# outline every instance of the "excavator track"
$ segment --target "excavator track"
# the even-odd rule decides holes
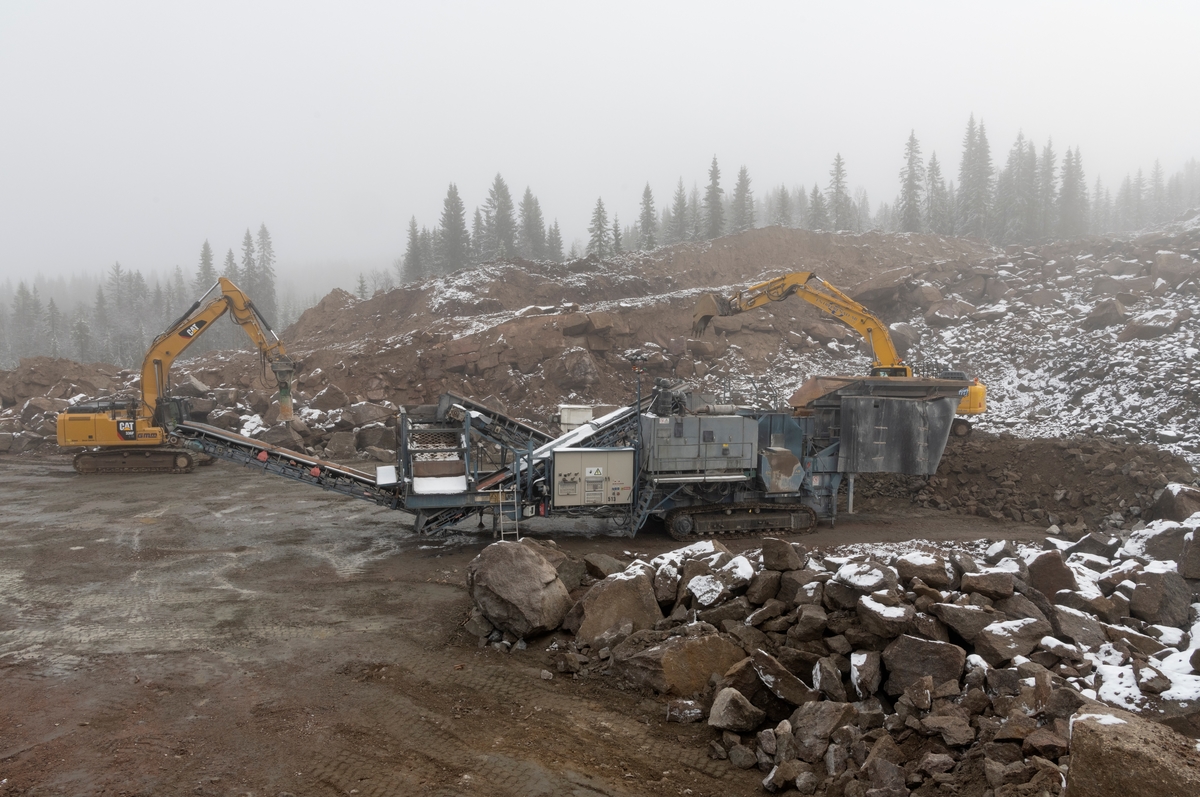
[[[74,469],[80,474],[89,475],[93,474],[150,473],[182,474],[191,472],[199,462],[196,453],[180,448],[162,447],[84,451],[75,455],[73,462]]]
[[[691,541],[708,538],[733,539],[761,537],[771,534],[795,535],[813,532],[817,522],[816,513],[808,506],[802,503],[786,504],[748,501],[735,503],[678,508],[669,512],[664,519],[665,525],[672,538],[682,541]]]

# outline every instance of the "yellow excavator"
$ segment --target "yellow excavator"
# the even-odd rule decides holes
[[[86,447],[74,457],[74,469],[81,474],[146,472],[188,473],[196,466],[196,453],[180,446],[181,441],[169,431],[175,421],[188,419],[188,400],[170,397],[170,370],[174,360],[226,313],[246,332],[258,349],[261,363],[270,365],[279,390],[280,420],[293,419],[291,381],[295,367],[283,345],[249,297],[228,279],[223,277],[155,340],[143,360],[139,396],[100,398],[75,404],[59,414],[57,421],[57,443],[64,448]]]
[[[693,313],[693,334],[698,337],[704,332],[714,317],[735,315],[796,295],[824,311],[856,331],[871,347],[873,358],[869,376],[908,379],[913,378],[913,370],[900,356],[884,323],[865,307],[837,288],[811,272],[793,272],[749,287],[725,298],[712,294],[702,296]],[[970,384],[961,391],[957,414],[963,416],[974,416],[986,412],[986,386],[977,378],[971,381],[963,371],[945,371],[937,378],[966,381]],[[966,437],[972,430],[969,421],[956,417],[951,433],[960,437]]]

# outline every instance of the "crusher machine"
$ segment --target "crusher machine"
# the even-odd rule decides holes
[[[477,402],[452,394],[442,394],[437,404],[402,409],[397,420],[399,446],[396,465],[378,466],[374,475],[190,421],[179,421],[174,431],[195,450],[414,514],[416,531],[429,534],[450,529],[474,515],[498,520],[536,517],[605,518],[632,537],[652,518],[659,518],[675,539],[804,533],[820,519],[836,520],[839,492],[846,486],[848,508],[852,511],[855,474],[886,472],[919,476],[935,474],[949,437],[962,384],[955,380],[897,380],[884,377],[823,377],[811,380],[793,397],[791,410],[772,410],[717,403],[715,398],[659,379],[650,396],[556,437]]]

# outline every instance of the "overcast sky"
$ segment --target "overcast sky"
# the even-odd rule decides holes
[[[387,265],[402,252],[408,218],[435,227],[448,183],[457,182],[470,214],[500,171],[516,197],[530,185],[549,220],[559,219],[567,243],[582,239],[597,196],[627,223],[636,215],[642,187],[649,180],[661,208],[679,180],[702,183],[715,153],[729,189],[740,164],[748,166],[758,197],[773,185],[825,183],[835,152],[845,157],[851,185],[867,188],[874,203],[895,196],[905,139],[915,128],[926,158],[933,149],[955,177],[967,115],[984,118],[998,166],[1021,128],[1041,145],[1052,134],[1057,150],[1080,146],[1089,185],[1098,174],[1110,182],[1159,158],[1169,174],[1200,153],[1196,68],[1200,2],[792,3],[301,3],[24,2],[0,1],[0,278],[97,270],[116,262],[147,271],[194,266],[205,238],[221,256],[264,221],[271,231],[282,270],[350,286],[358,271]]]

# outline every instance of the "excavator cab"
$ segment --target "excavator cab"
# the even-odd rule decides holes
[[[188,420],[191,408],[189,399],[183,398],[161,398],[157,400],[153,418],[155,426],[170,430],[178,421]]]
[[[912,377],[912,371],[910,367],[906,365],[900,365],[896,366],[881,366],[873,367],[870,372],[870,376],[875,377]]]

